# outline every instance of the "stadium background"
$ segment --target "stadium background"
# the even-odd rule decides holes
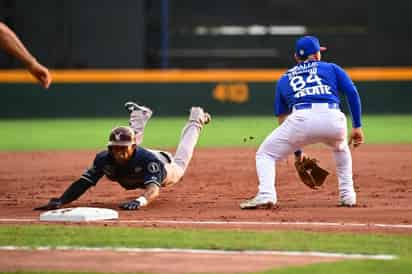
[[[49,92],[42,92],[24,71],[18,71],[22,67],[15,59],[2,53],[0,57],[0,87],[4,104],[0,111],[0,118],[72,117],[98,117],[123,116],[122,103],[126,100],[136,100],[152,106],[159,116],[179,115],[192,104],[200,104],[215,114],[234,115],[271,115],[275,81],[283,71],[294,63],[292,56],[295,39],[304,34],[315,34],[330,50],[324,54],[324,60],[337,63],[348,69],[361,93],[364,113],[408,113],[412,111],[408,103],[412,97],[410,90],[412,83],[412,53],[408,34],[411,24],[408,12],[412,6],[409,1],[342,1],[331,6],[328,1],[297,1],[263,0],[254,5],[245,0],[210,1],[206,2],[169,0],[132,0],[112,1],[108,0],[68,1],[45,0],[38,2],[19,0],[0,0],[0,18],[14,30],[37,58],[52,70],[55,81]],[[149,70],[155,74],[148,76]]]

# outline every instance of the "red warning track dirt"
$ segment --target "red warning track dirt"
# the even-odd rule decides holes
[[[120,220],[233,221],[280,222],[318,222],[380,224],[399,224],[412,225],[412,145],[365,145],[353,151],[353,166],[355,183],[358,196],[358,208],[337,208],[338,198],[337,181],[333,156],[327,148],[316,146],[308,148],[305,152],[318,158],[321,164],[332,173],[322,188],[315,191],[308,188],[298,181],[291,158],[278,164],[276,185],[278,193],[279,208],[275,210],[239,210],[239,202],[255,195],[257,188],[257,181],[254,158],[255,148],[233,149],[226,148],[212,149],[197,149],[183,181],[173,187],[163,189],[158,200],[139,211],[120,211]],[[44,204],[49,198],[58,196],[90,166],[97,151],[58,151],[60,152],[0,153],[0,219],[13,218],[29,218],[38,219],[39,212],[31,211],[33,207]],[[141,191],[125,191],[116,183],[103,179],[97,185],[69,206],[105,207],[118,210],[118,203],[137,197]],[[387,228],[372,226],[335,226],[331,227],[307,225],[237,225],[228,225],[226,229],[290,229],[331,231],[411,233],[412,228]],[[130,226],[147,226],[224,228],[220,225],[180,224],[148,223],[124,224]],[[109,225],[124,225],[116,222]]]

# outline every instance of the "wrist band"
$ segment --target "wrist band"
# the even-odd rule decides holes
[[[148,203],[147,199],[143,196],[141,196],[135,200],[139,202],[141,207],[146,206]]]

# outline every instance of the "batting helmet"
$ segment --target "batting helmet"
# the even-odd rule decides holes
[[[125,127],[123,126],[112,129],[109,138],[108,146],[130,146],[136,144],[135,139],[135,134],[133,130],[129,127]]]

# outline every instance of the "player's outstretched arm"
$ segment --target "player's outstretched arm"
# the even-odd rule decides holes
[[[124,203],[120,205],[120,208],[127,210],[136,210],[142,207],[146,206],[158,197],[160,192],[160,188],[157,184],[153,183],[147,185],[146,189],[142,196],[134,200],[129,201]]]
[[[28,70],[37,80],[44,88],[48,88],[50,86],[52,79],[50,74],[47,68],[40,64],[31,54],[26,48],[14,32],[8,27],[4,23],[0,22],[0,47],[8,53],[12,55],[19,60],[25,65]]]
[[[64,192],[60,198],[51,198],[47,204],[39,207],[34,208],[34,210],[51,210],[60,208],[64,205],[69,203],[77,199],[93,185],[88,181],[82,178],[80,178],[80,179],[72,183],[72,185]]]

